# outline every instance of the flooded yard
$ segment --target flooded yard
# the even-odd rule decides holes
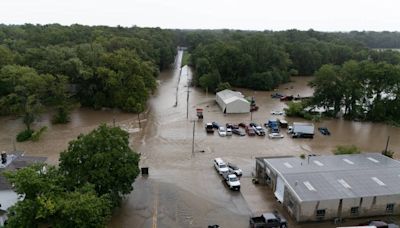
[[[207,227],[207,225],[218,224],[222,227],[247,227],[249,216],[276,209],[287,215],[275,200],[271,191],[265,187],[252,185],[251,180],[255,164],[255,157],[275,155],[328,154],[338,145],[355,145],[367,152],[380,152],[385,148],[387,137],[391,138],[389,148],[396,152],[395,157],[400,158],[400,129],[385,124],[357,122],[333,119],[323,120],[315,124],[316,128],[320,126],[328,127],[332,136],[323,136],[317,130],[314,139],[292,139],[285,134],[285,139],[272,140],[267,137],[256,137],[243,136],[219,137],[217,133],[207,135],[204,129],[204,123],[215,121],[221,124],[245,122],[264,123],[273,116],[269,113],[274,110],[283,110],[285,103],[270,97],[272,92],[255,91],[239,89],[246,96],[253,96],[260,109],[252,114],[232,114],[224,115],[216,104],[214,94],[207,94],[199,89],[186,87],[191,76],[191,70],[186,67],[179,69],[182,52],[179,52],[174,69],[160,73],[159,79],[159,88],[150,101],[150,108],[144,120],[145,126],[141,131],[131,134],[131,146],[141,154],[141,167],[149,167],[150,176],[146,177],[139,176],[134,185],[134,191],[126,197],[121,207],[116,210],[110,223],[109,227]],[[44,115],[37,125],[50,127],[39,142],[13,143],[15,136],[23,127],[21,120],[4,117],[0,118],[0,150],[12,150],[15,144],[16,149],[24,151],[28,154],[48,157],[48,163],[57,164],[59,153],[67,148],[68,142],[82,133],[86,133],[103,123],[114,124],[130,128],[138,128],[137,115],[112,111],[96,111],[84,108],[73,110],[70,123],[65,125],[49,125],[49,115]],[[227,161],[237,164],[243,171],[241,192],[231,192],[223,183],[220,177],[213,168],[212,159],[220,157]],[[284,94],[307,96],[312,95],[312,89],[307,86],[310,77],[295,77],[292,82],[281,86],[277,91]],[[304,224],[298,225],[290,222],[290,227],[335,227],[331,224]],[[204,108],[204,121],[198,121],[196,115],[196,108]],[[194,152],[192,152],[192,143],[193,125],[195,129]],[[290,122],[303,120],[292,118],[285,118]],[[187,97],[189,93],[189,100],[187,108]]]

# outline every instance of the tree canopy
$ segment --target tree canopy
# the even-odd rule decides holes
[[[139,164],[139,155],[130,149],[128,141],[129,137],[128,133],[117,127],[110,127],[103,125],[86,135],[80,135],[77,139],[70,142],[68,149],[60,154],[60,169],[70,186],[80,186],[88,183],[93,184],[98,195],[110,195],[115,202],[118,202],[124,194],[130,193],[133,189],[132,184],[139,173],[138,162]]]
[[[176,35],[174,31],[155,28],[88,26],[77,25],[67,26],[62,26],[58,24],[42,25],[24,24],[26,25],[0,25],[0,70],[5,67],[3,75],[11,71],[20,74],[15,76],[10,75],[4,77],[17,77],[28,78],[37,87],[47,88],[47,98],[51,98],[48,93],[56,93],[56,99],[43,99],[44,106],[55,107],[59,116],[65,115],[70,97],[83,105],[98,108],[104,107],[117,108],[132,112],[136,112],[137,103],[145,107],[148,96],[156,87],[155,78],[160,70],[167,68],[174,60],[177,43]],[[0,80],[0,97],[6,96],[20,84]],[[8,107],[5,103],[0,102],[0,110],[2,114],[10,114]],[[54,83],[44,80],[44,76],[53,78]],[[63,86],[62,94],[55,92]],[[9,103],[14,104],[13,100],[8,99]],[[35,73],[41,77],[35,77]]]
[[[377,46],[367,42],[371,34],[378,40],[384,42],[384,37],[390,37],[393,42],[388,42],[381,46],[395,48],[399,46],[395,41],[398,33],[359,33],[357,36],[355,32],[347,33],[325,33],[312,30],[305,31],[291,30],[276,32],[265,31],[261,32],[225,30],[202,30],[198,31],[187,31],[182,42],[188,46],[191,53],[191,63],[195,70],[195,83],[204,88],[216,90],[219,84],[225,82],[237,87],[243,87],[260,90],[271,90],[280,84],[288,81],[290,75],[312,75],[325,64],[341,65],[350,60],[360,61],[369,60],[376,62],[385,62],[396,65],[400,63],[400,52],[392,50],[374,50]]]
[[[53,227],[104,227],[111,215],[112,209],[118,205],[123,195],[130,193],[133,189],[132,185],[139,172],[138,166],[139,155],[129,148],[128,134],[119,128],[103,125],[86,135],[82,135],[70,143],[69,149],[61,153],[59,168],[42,164],[37,164],[12,172],[6,172],[6,176],[13,185],[15,191],[23,196],[23,200],[19,202],[9,210],[7,227],[38,227],[42,225],[49,225]]]

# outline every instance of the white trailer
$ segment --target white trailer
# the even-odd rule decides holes
[[[314,134],[314,125],[311,123],[306,123],[294,122],[292,126],[292,130],[291,130],[293,138],[313,138]]]

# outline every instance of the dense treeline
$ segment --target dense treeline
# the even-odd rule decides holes
[[[400,49],[400,32],[389,32],[387,31],[381,32],[365,31],[361,32],[355,31],[351,31],[353,32],[345,33],[337,33],[338,35],[343,37],[344,38],[353,39],[363,43],[368,47],[373,48],[381,48]]]
[[[315,74],[316,78],[312,81],[311,85],[315,88],[314,96],[312,104],[323,107],[327,110],[331,110],[330,114],[335,116],[341,111],[346,118],[376,121],[396,122],[400,124],[400,65],[394,65],[383,62],[376,63],[371,61],[366,61],[358,62],[353,60],[345,62],[343,65],[323,65]]]
[[[97,108],[105,107],[118,108],[132,112],[141,112],[145,107],[148,96],[156,87],[155,77],[159,71],[169,66],[174,60],[177,41],[175,31],[167,30],[134,27],[130,28],[97,26],[93,27],[79,25],[63,26],[56,24],[42,26],[27,24],[25,25],[13,26],[0,25],[0,114],[5,115],[13,114],[22,115],[28,131],[39,110],[44,107],[53,107],[57,110],[54,122],[68,122],[68,112],[72,99],[86,106]]]
[[[191,53],[191,61],[196,73],[195,83],[206,89],[216,90],[221,83],[228,83],[234,86],[263,90],[269,90],[288,80],[290,75],[311,75],[323,65],[328,64],[340,65],[349,60],[355,60],[359,61],[368,60],[376,62],[385,61],[392,64],[400,64],[400,52],[385,49],[380,51],[369,49],[363,39],[371,33],[361,33],[357,36],[352,33],[324,33],[311,30],[307,31],[290,30],[279,32],[272,32],[268,31],[262,32],[238,31],[225,30],[207,31],[188,31],[182,42],[188,46]],[[395,37],[399,34],[395,33],[391,37]],[[393,42],[386,45],[395,45]]]

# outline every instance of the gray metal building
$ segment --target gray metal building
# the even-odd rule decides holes
[[[315,221],[335,219],[400,214],[400,162],[377,153],[362,153],[364,154],[348,155],[312,156],[305,159],[298,157],[266,157],[256,158],[256,174],[260,182],[267,184],[273,189],[275,196],[298,222],[309,221]]]

